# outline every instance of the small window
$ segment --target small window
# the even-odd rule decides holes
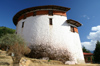
[[[24,26],[24,22],[22,22],[22,29]]]
[[[26,19],[26,14],[24,14],[24,18],[22,19]]]
[[[49,18],[49,25],[52,25],[52,18]]]
[[[15,32],[16,34],[18,33],[16,32]]]
[[[49,15],[53,16],[53,11],[51,10],[49,10]]]
[[[33,16],[36,16],[36,12],[33,12]]]
[[[75,32],[74,28],[75,27],[71,26],[71,32]]]

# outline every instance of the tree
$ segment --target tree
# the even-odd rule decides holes
[[[14,34],[15,32],[15,30],[10,28],[4,27],[0,27],[0,39],[3,35],[10,34]]]
[[[90,53],[92,53],[88,50],[83,46],[82,50],[83,48],[83,52]]]
[[[95,50],[94,51],[94,55],[93,53],[94,59],[95,64],[96,63],[100,63],[100,42],[98,41],[97,41]]]
[[[21,39],[23,38],[18,35],[14,34],[7,34],[3,36],[0,38],[0,44],[1,48],[0,46],[1,50],[3,48],[5,50],[7,50],[8,54],[14,53],[14,57],[15,57],[14,61],[19,62],[20,58],[23,56],[25,55],[23,54],[27,54],[31,51],[30,50],[27,46],[24,40],[25,39]]]

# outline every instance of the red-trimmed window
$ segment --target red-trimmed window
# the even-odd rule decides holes
[[[71,26],[71,32],[74,32],[78,33],[78,29],[75,27]]]
[[[75,32],[74,28],[75,27],[71,26],[71,32]]]

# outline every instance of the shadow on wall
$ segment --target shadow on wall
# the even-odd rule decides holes
[[[73,60],[72,56],[70,52],[67,52],[69,51],[65,49],[61,49],[55,48],[49,45],[45,45],[41,44],[42,45],[34,44],[35,45],[30,47],[31,49],[31,54],[30,52],[29,57],[34,58],[40,59],[41,58],[45,57],[49,57],[50,60],[54,60],[63,61],[61,62],[65,63],[65,61],[72,61]]]
[[[69,25],[66,21],[60,26],[69,26]]]

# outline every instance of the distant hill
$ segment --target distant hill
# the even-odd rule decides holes
[[[7,27],[1,26],[0,29],[0,37],[1,37],[6,34],[11,34],[15,33],[15,30]]]

